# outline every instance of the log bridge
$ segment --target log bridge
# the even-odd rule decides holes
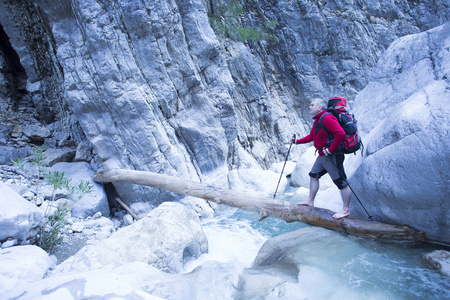
[[[286,201],[273,199],[261,194],[217,188],[206,184],[152,172],[120,169],[104,170],[96,173],[92,178],[98,182],[117,182],[144,185],[169,191],[188,196],[198,197],[210,201],[258,213],[261,221],[270,216],[278,218],[288,222],[300,222],[314,226],[318,226],[351,235],[389,243],[410,246],[419,245],[425,242],[425,234],[406,225],[395,225],[361,219],[350,216],[337,220],[332,217],[334,212],[321,208],[297,205]]]

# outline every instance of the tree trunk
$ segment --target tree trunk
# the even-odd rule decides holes
[[[332,218],[334,212],[326,209],[298,205],[285,201],[272,199],[264,195],[250,192],[235,191],[226,189],[221,189],[208,185],[174,177],[150,172],[118,169],[98,172],[93,177],[96,182],[118,182],[144,185],[162,189],[184,195],[196,197],[260,214],[260,221],[270,216],[281,219],[289,223],[296,221],[314,226],[318,226],[353,235],[385,242],[404,245],[418,245],[425,242],[425,234],[408,226],[393,225],[351,217],[347,217],[339,220]]]

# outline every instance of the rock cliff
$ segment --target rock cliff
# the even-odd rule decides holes
[[[2,95],[2,108],[12,112],[23,100],[37,107],[40,121],[53,125],[58,144],[68,140],[89,141],[100,167],[138,169],[187,177],[196,180],[224,179],[229,170],[239,168],[268,168],[271,163],[282,160],[286,154],[286,144],[293,132],[303,134],[309,131],[310,121],[306,108],[312,97],[346,96],[352,103],[358,92],[368,84],[371,71],[383,51],[399,37],[424,31],[447,22],[450,18],[448,3],[444,1],[312,1],[241,1],[244,11],[241,23],[248,26],[256,26],[272,20],[278,21],[271,33],[277,37],[276,41],[237,42],[217,35],[210,26],[209,19],[214,1],[190,0],[159,0],[155,1],[105,0],[20,1],[0,0],[1,63],[0,91]],[[172,195],[153,189],[116,185],[117,190],[128,203],[167,200]]]

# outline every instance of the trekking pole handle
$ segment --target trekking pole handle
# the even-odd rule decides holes
[[[296,144],[296,134],[294,133],[291,139],[291,144]]]

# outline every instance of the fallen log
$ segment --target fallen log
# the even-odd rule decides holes
[[[352,235],[400,245],[418,245],[425,242],[425,234],[406,225],[392,225],[379,222],[360,219],[351,216],[337,220],[332,217],[334,212],[321,208],[296,205],[287,201],[273,199],[263,195],[254,193],[217,188],[209,185],[165,175],[144,171],[116,169],[97,172],[92,178],[98,182],[118,182],[150,186],[184,195],[196,197],[260,214],[260,222],[269,216],[281,219],[289,223],[296,221],[314,226],[318,226]]]

